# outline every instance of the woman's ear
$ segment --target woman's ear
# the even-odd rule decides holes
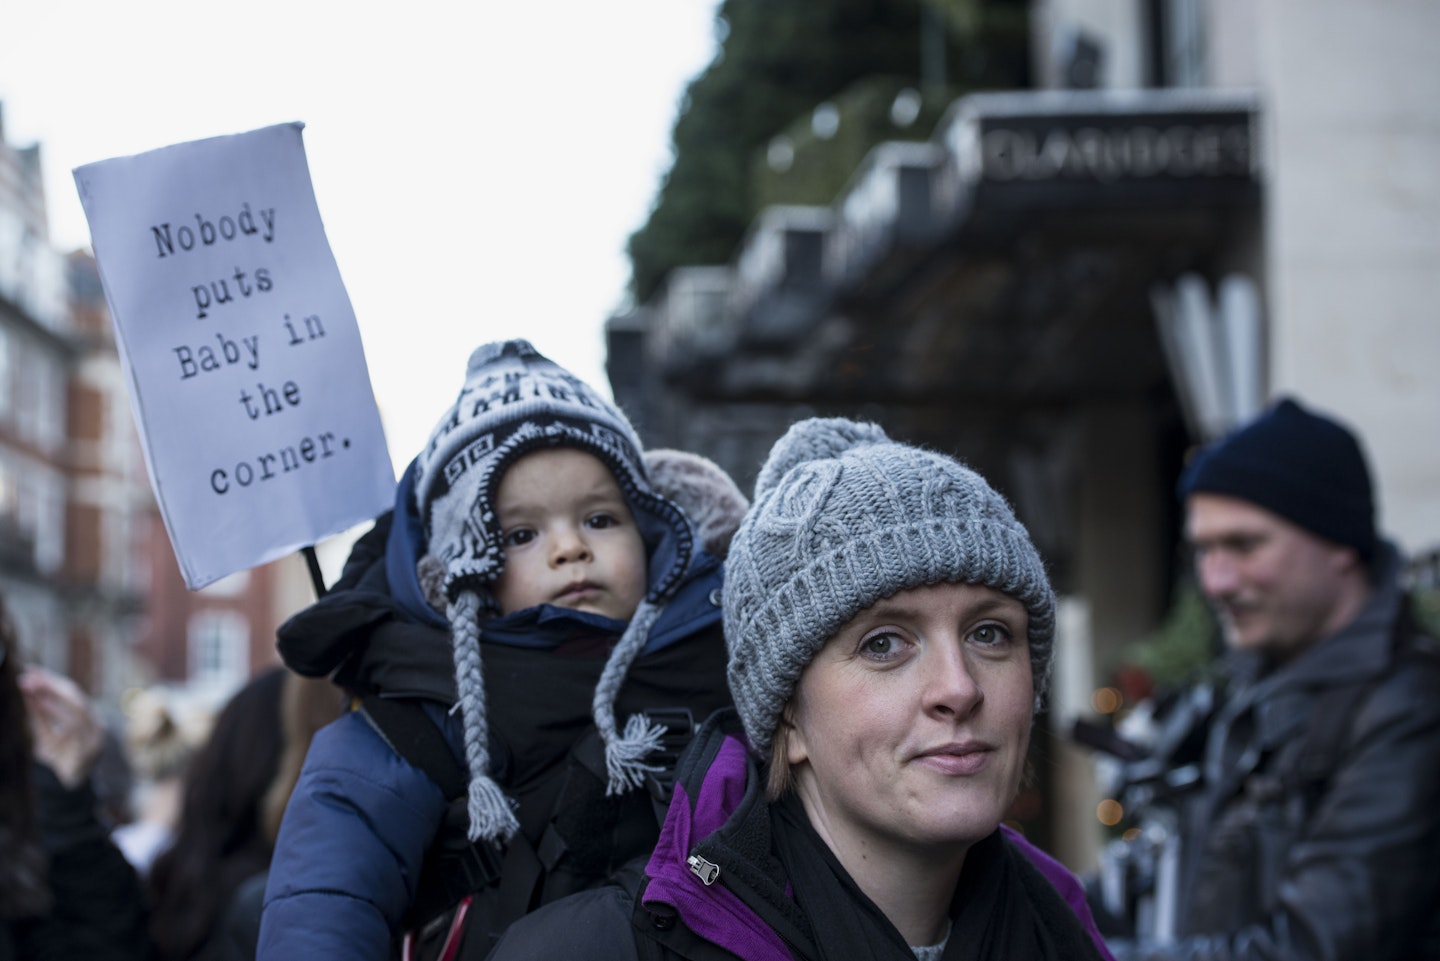
[[[795,723],[795,704],[793,696],[791,701],[787,702],[782,712],[776,738],[783,742],[783,755],[788,765],[793,766],[808,760],[808,750],[802,730]]]
[[[808,756],[804,750],[803,742],[793,721],[794,713],[793,698],[783,709],[770,745],[766,790],[767,799],[772,802],[779,800],[794,788],[793,764],[798,746],[799,760],[804,761]]]

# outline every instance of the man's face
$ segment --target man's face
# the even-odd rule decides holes
[[[1365,592],[1364,574],[1355,551],[1327,541],[1250,502],[1222,495],[1197,493],[1188,500],[1186,533],[1195,555],[1196,574],[1202,591],[1219,616],[1228,645],[1241,649],[1258,651],[1282,662],[1302,652],[1316,641],[1344,626],[1358,610],[1357,598]]]

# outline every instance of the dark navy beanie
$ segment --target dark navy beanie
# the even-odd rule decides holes
[[[1306,409],[1294,400],[1285,397],[1254,420],[1201,450],[1184,470],[1176,489],[1182,500],[1194,493],[1222,494],[1252,502],[1331,542],[1355,548],[1365,562],[1374,555],[1376,544],[1372,485],[1365,457],[1354,434],[1340,423]]]

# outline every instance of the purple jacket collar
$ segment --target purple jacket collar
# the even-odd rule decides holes
[[[771,925],[715,876],[708,886],[687,862],[701,841],[721,831],[732,830],[749,817],[765,814],[757,770],[749,759],[742,733],[722,733],[712,719],[697,735],[688,766],[682,761],[666,820],[646,870],[649,880],[642,897],[643,908],[661,913],[677,913],[692,932],[749,961],[791,961],[793,955]],[[1104,959],[1114,960],[1096,926],[1080,882],[1065,867],[1009,827],[1001,825],[1000,831],[1052,884],[1076,914]],[[790,897],[788,890],[771,892],[772,897]]]
[[[721,883],[705,884],[686,862],[698,842],[723,828],[730,820],[739,820],[750,814],[745,803],[747,782],[753,772],[744,742],[736,735],[725,736],[693,799],[684,780],[677,780],[666,820],[646,871],[649,881],[643,896],[644,907],[674,910],[693,932],[742,958],[763,961],[790,961],[793,957],[777,934],[741,899]]]

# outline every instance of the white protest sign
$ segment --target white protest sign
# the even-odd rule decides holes
[[[191,590],[310,545],[381,513],[393,500],[394,477],[355,317],[320,219],[302,143],[302,124],[294,123],[172,146],[75,168],[74,173],[116,333],[152,482],[184,579]]]

